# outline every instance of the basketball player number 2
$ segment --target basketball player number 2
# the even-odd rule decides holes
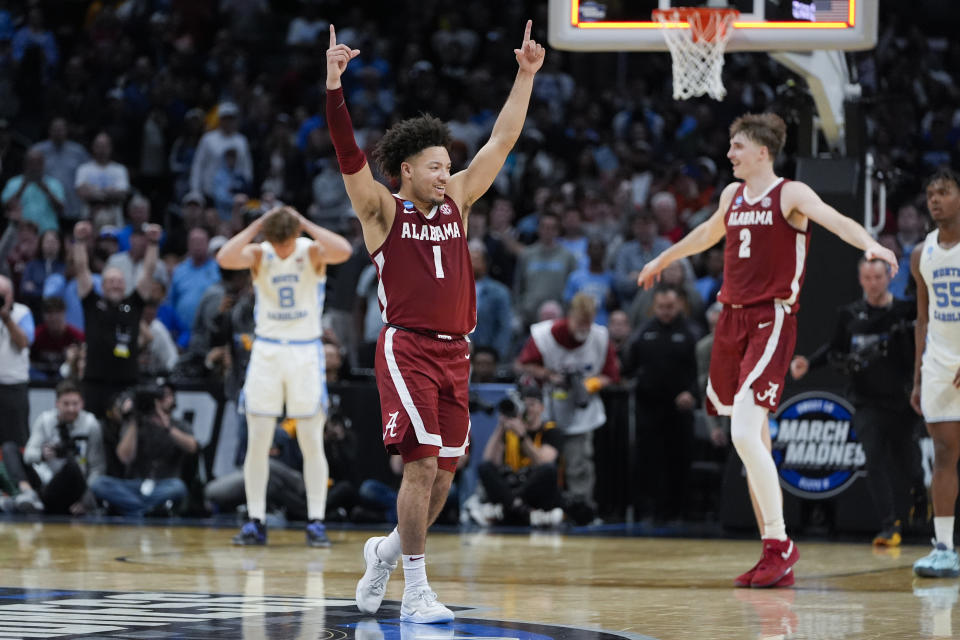
[[[436,277],[439,279],[444,277],[444,272],[442,267],[441,252],[441,247],[438,245],[433,245],[434,263],[435,263]]]
[[[741,258],[749,258],[751,254],[750,249],[751,236],[750,229],[744,228],[740,230],[740,243],[738,256]]]

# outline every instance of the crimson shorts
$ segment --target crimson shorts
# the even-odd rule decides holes
[[[778,407],[785,379],[795,348],[797,323],[796,316],[788,313],[783,305],[770,303],[739,308],[725,305],[720,315],[715,331],[706,393],[708,413],[712,415],[731,415],[734,401],[741,393],[752,392],[757,406],[773,411]]]
[[[404,463],[437,455],[439,468],[454,472],[459,457],[465,453],[469,440],[470,421],[469,410],[469,342],[460,336],[448,340],[387,326],[381,332],[378,340],[375,362],[376,379],[380,396],[384,445],[389,453],[400,453]]]

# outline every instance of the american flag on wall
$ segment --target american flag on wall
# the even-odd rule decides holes
[[[815,0],[816,10],[816,22],[846,22],[849,17],[849,0]]]

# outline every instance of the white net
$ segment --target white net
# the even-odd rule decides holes
[[[716,100],[722,100],[726,93],[722,80],[723,56],[726,45],[734,30],[733,24],[739,16],[739,11],[727,9],[704,9],[677,8],[653,11],[653,16],[661,25],[661,30],[671,53],[673,78],[673,99],[682,100],[706,94]],[[690,25],[688,29],[676,25],[685,22]]]

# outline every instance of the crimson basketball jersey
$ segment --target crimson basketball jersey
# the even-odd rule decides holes
[[[450,196],[445,196],[443,204],[433,207],[428,216],[421,213],[412,202],[402,200],[395,195],[396,203],[395,218],[384,242],[371,256],[379,276],[378,297],[383,322],[407,328],[432,331],[449,334],[466,335],[476,326],[476,296],[472,265],[459,209]]]
[[[788,180],[780,178],[762,194],[752,199],[747,196],[745,182],[739,186],[725,216],[726,235],[723,281],[717,300],[725,304],[746,306],[766,302],[776,302],[786,305],[788,312],[797,310],[797,301],[804,277],[806,256],[809,244],[809,234],[792,227],[784,218],[781,205],[781,191]]]

